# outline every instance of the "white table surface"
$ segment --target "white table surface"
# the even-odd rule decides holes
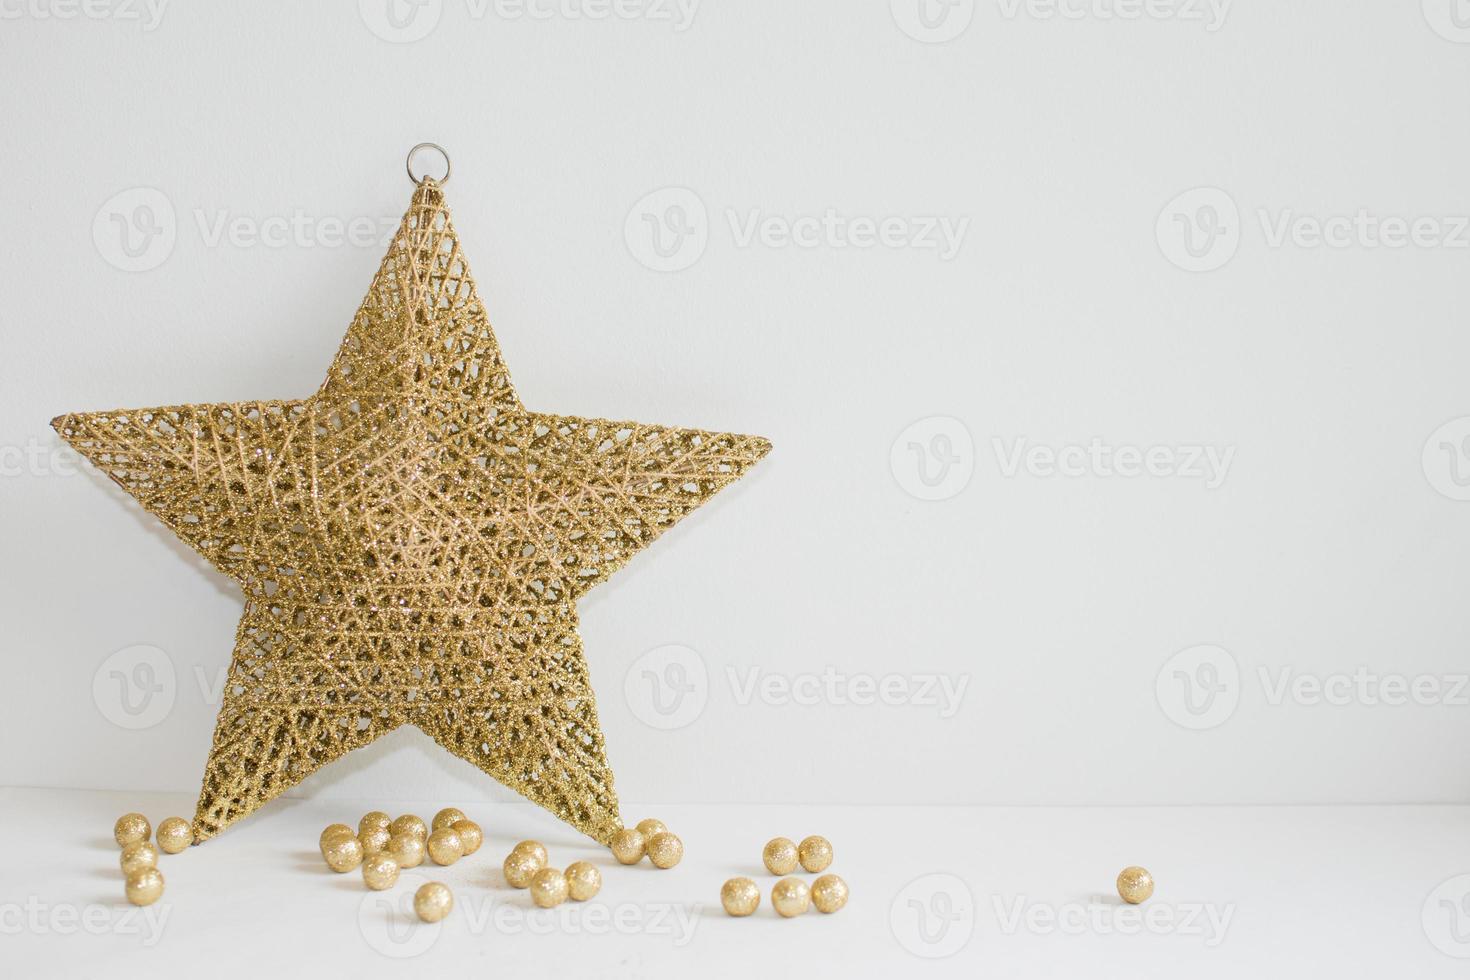
[[[623,805],[625,820],[657,815],[684,839],[687,857],[671,871],[617,865],[607,852],[533,806],[435,801],[278,800],[213,841],[160,860],[168,888],[159,904],[140,910],[125,903],[111,824],[123,811],[141,810],[154,822],[193,811],[183,795],[0,789],[0,818],[8,844],[0,894],[0,959],[13,977],[424,976],[430,968],[492,976],[624,977],[827,976],[1465,977],[1470,966],[1470,807],[927,808],[919,807]],[[322,827],[374,809],[430,815],[444,805],[460,805],[487,830],[483,849],[449,868],[421,865],[388,892],[367,892],[358,873],[335,875],[322,864],[315,842]],[[782,920],[768,906],[771,882],[758,861],[765,839],[828,835],[852,897],[843,912]],[[591,859],[605,872],[602,892],[595,900],[543,911],[502,881],[499,863],[516,839],[543,840],[555,865]],[[394,908],[411,895],[410,878],[448,882],[457,897],[454,913],[438,928],[419,925]],[[747,920],[725,917],[717,897],[722,881],[743,873],[762,884],[762,909]],[[1159,884],[1152,901],[1129,911],[1111,893],[1117,870],[1134,863],[1148,866]]]

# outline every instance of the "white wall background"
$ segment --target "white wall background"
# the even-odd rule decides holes
[[[96,472],[72,473],[46,423],[61,411],[308,395],[316,386],[381,257],[382,246],[334,243],[334,222],[397,220],[410,195],[402,154],[418,140],[439,140],[454,154],[449,203],[523,399],[531,408],[760,432],[777,445],[768,461],[583,603],[583,631],[620,791],[627,800],[1106,803],[1469,801],[1466,591],[1470,586],[1470,504],[1456,479],[1470,449],[1470,181],[1470,9],[1460,0],[1250,2],[1063,0],[1064,18],[1041,0],[926,0],[932,31],[914,16],[918,0],[703,0],[686,26],[674,5],[527,2],[394,1],[404,29],[391,28],[384,1],[122,4],[0,0],[0,269],[0,447],[3,784],[185,790],[197,787],[240,599]],[[301,793],[469,799],[502,791],[406,730],[315,776]],[[937,217],[968,223],[953,257],[907,244],[841,248],[837,232],[810,247],[741,240],[750,215],[783,223],[830,210],[847,220],[895,218],[893,243]],[[1048,475],[1041,464],[1007,470],[1016,439],[1038,447],[1162,447],[1155,469],[1185,465],[1191,445],[1233,455],[1217,487],[1197,475]],[[649,225],[691,201],[668,187],[692,191],[706,217],[661,273],[650,269]],[[921,693],[929,675],[964,692],[958,704],[851,704],[852,685],[888,677],[890,701]],[[776,685],[831,668],[843,676],[808,705],[744,691],[750,678]],[[926,491],[909,442],[940,450],[949,436],[949,481]],[[673,643],[693,692],[650,701]],[[1363,213],[1333,244],[1312,244],[1311,223]],[[1304,676],[1327,682],[1336,705],[1276,685]],[[248,239],[283,222],[296,224],[276,246]]]

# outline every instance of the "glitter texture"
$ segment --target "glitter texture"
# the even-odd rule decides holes
[[[193,825],[195,841],[205,841],[338,758],[407,723],[420,728],[442,746],[604,844],[622,825],[577,626],[576,599],[765,456],[770,445],[760,437],[528,412],[515,393],[435,181],[420,185],[320,390],[307,400],[209,404],[65,415],[52,423],[66,440],[222,572],[239,582],[246,600]]]

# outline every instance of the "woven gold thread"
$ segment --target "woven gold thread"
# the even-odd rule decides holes
[[[406,723],[419,727],[442,746],[604,844],[622,825],[577,628],[576,599],[764,456],[770,445],[759,437],[528,412],[514,390],[459,246],[439,184],[427,178],[420,185],[319,392],[304,401],[225,403],[65,415],[52,423],[66,440],[244,590],[246,601],[193,825],[196,842],[210,838],[335,759]]]

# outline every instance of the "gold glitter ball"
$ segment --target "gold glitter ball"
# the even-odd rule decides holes
[[[171,817],[162,821],[156,829],[155,836],[159,849],[168,854],[177,854],[186,849],[193,842],[193,831],[189,821],[179,817]]]
[[[547,850],[541,842],[533,840],[524,840],[519,842],[513,847],[512,852],[528,853],[534,856],[542,867],[546,866],[549,860],[549,856]]]
[[[821,913],[833,913],[844,907],[847,902],[849,893],[847,884],[839,875],[827,874],[817,878],[810,887],[810,896],[813,904]]]
[[[430,923],[438,922],[447,917],[453,907],[453,894],[449,887],[439,882],[428,882],[418,888],[414,896],[414,911],[422,921]]]
[[[362,844],[355,836],[341,836],[329,839],[323,846],[323,855],[329,867],[335,872],[344,873],[351,871],[361,864],[365,856]]]
[[[651,862],[660,869],[668,869],[677,865],[683,857],[684,847],[680,838],[669,832],[663,832],[655,835],[646,842],[646,852]]]
[[[386,890],[395,884],[399,875],[399,865],[388,853],[379,852],[368,856],[362,862],[362,875],[365,885],[371,890]]]
[[[481,827],[473,821],[466,819],[462,819],[454,823],[451,827],[460,837],[463,849],[463,854],[467,856],[475,853],[481,846],[483,842],[483,832]]]
[[[1128,904],[1139,904],[1151,897],[1154,891],[1154,881],[1150,873],[1143,867],[1131,866],[1124,869],[1117,877],[1116,885],[1119,896]]]
[[[833,849],[831,843],[824,837],[813,835],[803,839],[798,846],[798,856],[800,864],[805,871],[813,873],[824,871],[833,861]]]
[[[544,868],[544,864],[533,852],[515,850],[504,859],[502,869],[507,882],[514,888],[525,888],[529,886],[534,875]]]
[[[647,840],[660,833],[664,833],[668,830],[667,826],[660,820],[652,818],[647,818],[637,823],[636,828]]]
[[[455,823],[467,819],[466,815],[459,808],[449,807],[437,812],[432,819],[430,829],[435,830],[447,828],[452,828]]]
[[[400,868],[413,868],[419,866],[423,861],[426,854],[426,842],[410,832],[392,835],[384,852],[393,858]]]
[[[347,837],[356,837],[356,833],[348,825],[341,823],[334,823],[325,828],[319,837],[319,847],[325,857],[327,846],[330,841]]]
[[[763,849],[762,860],[769,873],[777,875],[786,875],[794,871],[798,863],[798,851],[794,842],[787,838],[779,837],[769,841]]]
[[[760,890],[756,882],[747,877],[736,877],[726,881],[720,891],[721,904],[728,915],[738,917],[752,915],[757,909],[760,902]]]
[[[610,843],[610,849],[615,857],[621,864],[630,865],[638,863],[643,856],[647,841],[639,830],[628,828],[624,828],[614,834]]]
[[[597,867],[587,861],[577,861],[569,865],[565,872],[570,898],[576,901],[586,901],[595,896],[600,889],[602,881],[601,874]]]
[[[358,834],[361,838],[370,831],[379,829],[388,830],[391,823],[391,818],[388,814],[381,811],[370,811],[360,819],[358,827]]]
[[[389,827],[390,833],[395,835],[408,833],[417,837],[422,841],[426,841],[430,830],[427,825],[420,817],[410,814],[405,814],[393,820]]]
[[[772,888],[771,904],[782,917],[792,917],[806,912],[810,905],[811,899],[809,886],[799,878],[790,877],[779,880]]]
[[[430,833],[427,843],[427,848],[429,855],[434,862],[440,865],[450,865],[464,855],[463,843],[457,832],[451,827],[443,827]]]
[[[533,902],[540,908],[552,908],[565,901],[569,893],[569,885],[563,872],[554,868],[543,868],[535,873],[530,884],[530,891]]]
[[[620,826],[619,809],[578,627],[577,601],[764,458],[770,443],[747,435],[531,411],[520,401],[437,180],[418,180],[411,201],[321,384],[306,399],[221,402],[66,414],[51,423],[65,441],[240,588],[244,606],[193,823],[197,840],[205,841],[346,754],[410,724],[448,750],[605,845]],[[606,375],[608,362],[587,361],[576,369],[585,378]],[[245,351],[254,336],[229,337],[223,349]]]
[[[129,813],[117,819],[114,830],[115,841],[121,848],[137,841],[146,840],[150,837],[152,828],[146,817],[138,813]]]
[[[156,868],[146,868],[126,876],[125,889],[128,901],[135,905],[146,906],[156,902],[164,893],[164,879],[162,873]]]
[[[383,852],[392,836],[387,827],[376,827],[358,835],[366,855],[371,855]]]
[[[124,875],[129,875],[133,873],[157,866],[158,856],[158,850],[151,842],[144,840],[138,840],[124,847],[120,855],[120,867]]]

